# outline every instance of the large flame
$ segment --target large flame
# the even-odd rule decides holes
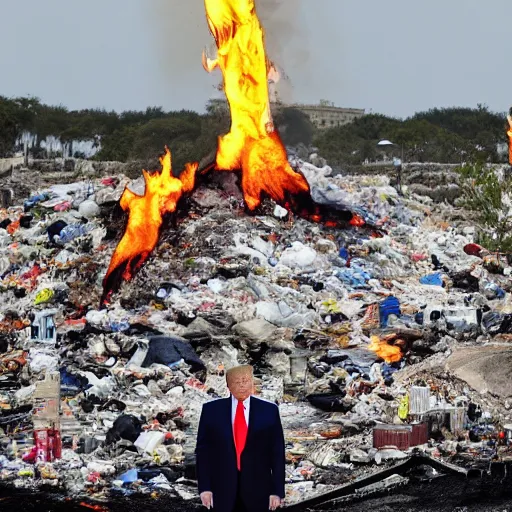
[[[186,164],[185,169],[178,179],[172,175],[171,152],[167,147],[164,156],[160,158],[162,170],[153,174],[143,169],[143,175],[145,183],[145,192],[143,196],[139,196],[126,187],[120,201],[121,208],[129,213],[126,230],[113,255],[103,283],[104,291],[101,303],[105,304],[114,290],[118,287],[120,278],[130,280],[134,273],[146,260],[157,244],[163,215],[175,211],[178,202],[182,195],[193,190],[195,182],[195,175],[198,167],[198,163]]]
[[[224,79],[224,90],[231,110],[231,128],[229,133],[219,138],[216,160],[216,169],[229,171],[242,170],[242,189],[247,207],[252,211],[260,205],[263,192],[280,204],[285,204],[288,197],[303,194],[309,194],[309,186],[304,176],[294,171],[289,164],[284,146],[274,126],[270,109],[268,78],[274,76],[276,70],[266,57],[264,41],[264,33],[256,13],[254,0],[205,0],[207,19],[210,30],[215,39],[218,50],[217,58],[213,60],[203,54],[203,65],[209,73],[219,66]]]
[[[217,44],[218,54],[214,61],[203,54],[203,66],[210,72],[219,67],[224,77],[224,88],[231,112],[231,127],[229,133],[219,138],[215,164],[209,162],[205,170],[242,171],[242,189],[247,207],[252,211],[259,206],[265,194],[281,205],[293,210],[295,214],[316,222],[322,221],[329,227],[362,226],[365,221],[348,210],[334,210],[327,205],[318,205],[312,200],[307,180],[290,166],[284,146],[274,126],[270,109],[269,82],[279,80],[279,74],[265,54],[264,34],[255,10],[254,0],[205,0],[208,24]],[[104,289],[101,304],[106,305],[113,291],[118,288],[122,279],[129,280],[137,269],[142,265],[157,244],[163,215],[174,211],[182,194],[193,191],[198,164],[188,164],[179,179],[171,175],[171,154],[166,147],[166,154],[161,160],[162,172],[154,174],[143,171],[146,188],[145,194],[140,197],[126,188],[120,202],[122,208],[129,213],[128,224],[124,235],[114,253],[103,283]]]
[[[507,134],[509,138],[509,162],[511,166],[512,164],[512,116],[508,114],[507,118],[509,123],[509,129],[507,132]]]
[[[402,357],[401,349],[397,346],[389,345],[386,340],[382,340],[377,336],[373,336],[370,338],[371,342],[367,349],[373,351],[383,360],[388,363],[392,363],[400,361]]]

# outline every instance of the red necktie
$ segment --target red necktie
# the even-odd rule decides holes
[[[245,418],[244,410],[244,406],[242,401],[238,401],[236,411],[234,422],[234,439],[237,457],[237,467],[240,472],[241,468],[241,453],[243,452],[245,445],[247,436],[248,428]]]

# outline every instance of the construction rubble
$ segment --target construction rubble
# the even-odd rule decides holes
[[[258,396],[278,402],[286,438],[287,504],[296,503],[420,452],[468,468],[485,468],[491,461],[512,458],[512,386],[509,369],[512,362],[512,266],[506,256],[491,254],[475,243],[475,229],[462,210],[409,192],[400,197],[387,176],[334,176],[315,153],[302,161],[290,150],[291,164],[301,169],[310,184],[313,199],[336,209],[350,209],[366,221],[366,226],[339,230],[304,220],[268,201],[254,216],[245,212],[235,173],[213,173],[209,184],[199,186],[164,227],[156,250],[132,280],[123,283],[106,308],[99,309],[103,278],[126,221],[118,202],[126,185],[140,194],[144,181],[114,174],[18,171],[1,182],[2,189],[13,191],[13,204],[0,210],[0,484],[21,488],[51,488],[68,496],[101,500],[134,493],[165,494],[187,501],[198,499],[195,477],[195,435],[203,402],[227,395],[224,373],[232,365],[250,363],[255,369]]]

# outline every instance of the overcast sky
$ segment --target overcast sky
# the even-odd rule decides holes
[[[512,105],[512,78],[510,26],[512,7],[511,0],[340,0],[256,0],[267,32],[270,53],[290,78],[289,84],[283,84],[284,99],[304,103],[315,103],[325,98],[339,106],[354,107],[402,117],[433,107],[488,105],[492,110],[505,111]],[[220,76],[208,76],[201,66],[201,51],[211,40],[205,21],[203,0],[89,0],[82,2],[67,0],[0,0],[2,27],[0,31],[0,96],[35,95],[47,103],[64,105],[70,108],[143,109],[147,106],[160,105],[167,109],[190,109],[202,111],[206,102],[214,93]]]

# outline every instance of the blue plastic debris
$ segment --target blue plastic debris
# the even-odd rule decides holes
[[[381,327],[386,327],[388,322],[388,316],[393,315],[400,316],[401,313],[400,308],[400,302],[396,297],[390,296],[380,303],[379,307],[380,319]]]
[[[423,325],[424,323],[424,312],[418,312],[417,314],[416,312],[414,319],[415,317],[415,322],[420,325]]]
[[[131,469],[126,472],[118,477],[118,480],[121,480],[123,483],[127,484],[135,482],[138,480],[138,473],[137,469]]]
[[[420,278],[420,283],[424,285],[435,286],[443,286],[443,282],[442,275],[441,273],[434,273]]]
[[[339,253],[339,255],[342,259],[347,260],[350,258],[349,252],[348,251],[345,247],[341,247]]]
[[[44,193],[32,196],[24,202],[24,207],[25,211],[27,211],[37,204],[37,203],[45,201],[49,199],[50,198],[49,194],[45,193]]]
[[[112,332],[123,332],[127,330],[131,327],[130,323],[126,320],[122,320],[118,322],[115,322],[117,321],[111,322],[110,327]]]
[[[491,300],[496,299],[500,299],[505,297],[505,291],[495,283],[491,282],[485,285],[484,289],[484,293],[487,299]]]
[[[363,288],[367,287],[367,283],[372,277],[365,269],[356,264],[352,264],[350,268],[341,269],[336,272],[336,277],[341,281],[354,289]]]
[[[95,226],[91,224],[84,224],[77,223],[71,224],[63,228],[59,235],[59,239],[57,243],[62,245],[71,241],[78,237],[83,236],[93,230]]]

